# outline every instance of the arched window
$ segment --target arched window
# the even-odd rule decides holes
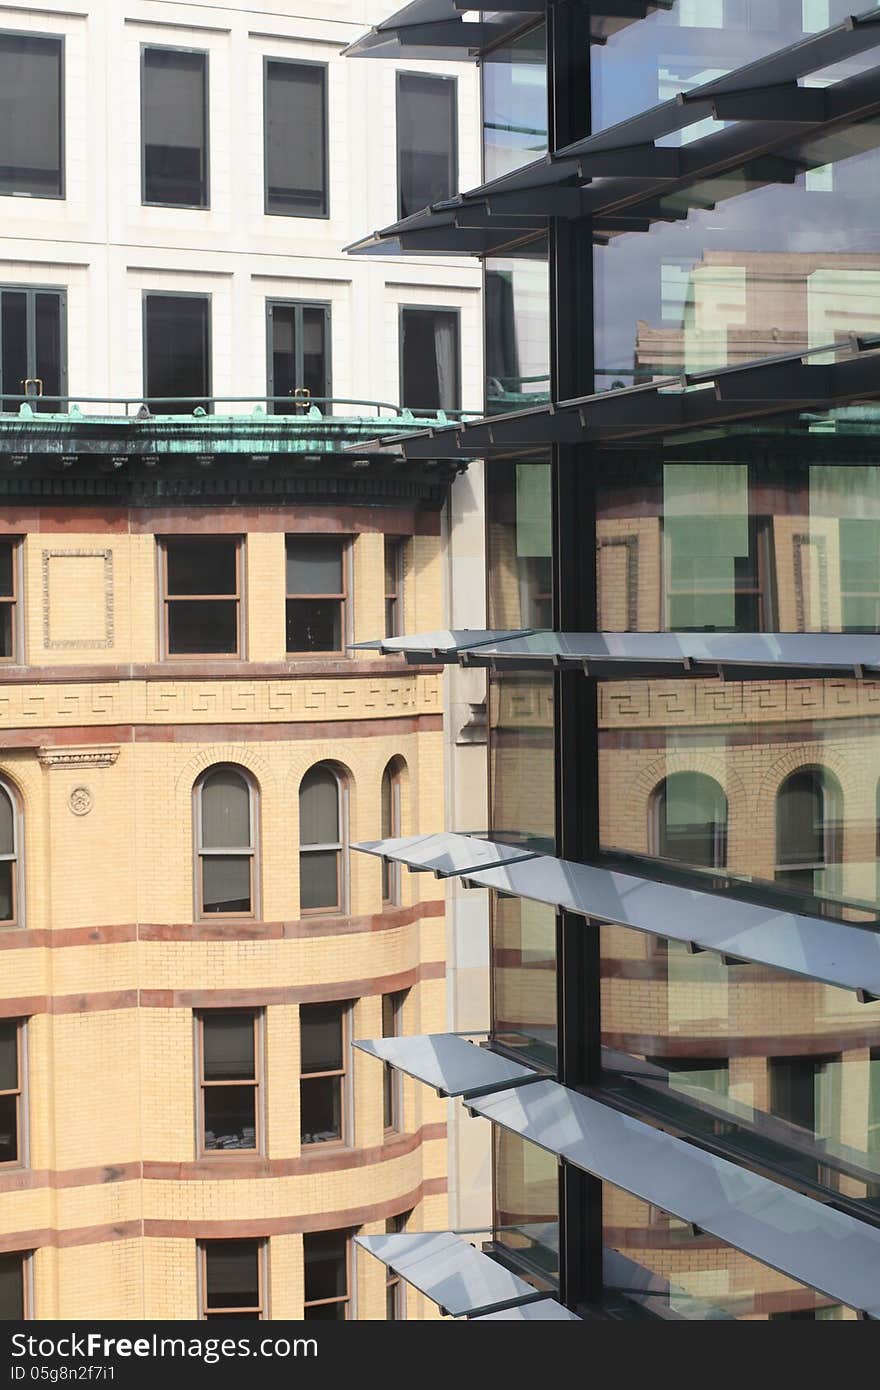
[[[240,770],[231,766],[219,766],[207,772],[196,786],[197,850],[197,906],[199,915],[254,916],[255,909],[256,863],[254,789],[250,779]]]
[[[835,891],[829,876],[839,863],[840,792],[833,777],[822,768],[803,768],[793,773],[780,785],[776,802],[776,863],[775,878],[785,886],[810,893],[826,893]]]
[[[0,782],[0,924],[7,926],[20,922],[20,873],[18,815],[16,800],[6,785]]]
[[[683,771],[670,774],[655,790],[652,800],[652,853],[698,867],[721,868],[726,866],[728,808],[726,795],[716,780],[704,773]]]
[[[393,758],[387,765],[383,774],[381,788],[381,839],[387,839],[401,836],[401,788],[403,760],[399,758]],[[385,905],[400,905],[400,865],[382,860],[382,900]]]
[[[301,780],[299,796],[300,824],[300,908],[302,912],[344,912],[345,887],[344,874],[343,794],[344,790],[341,778],[332,765],[324,763],[311,768]]]

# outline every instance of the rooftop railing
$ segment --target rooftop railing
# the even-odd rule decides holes
[[[50,395],[37,392],[18,394],[4,392],[0,397],[0,416],[17,416],[28,419],[36,415],[95,416],[119,415],[134,419],[170,417],[202,419],[211,416],[232,416],[248,413],[254,416],[321,420],[391,416],[398,420],[418,419],[450,422],[475,416],[479,412],[431,407],[403,407],[394,403],[356,398],[322,397],[306,395],[256,396],[239,395],[194,397],[190,396],[94,396]],[[109,407],[104,410],[82,408],[95,406]],[[228,407],[219,412],[217,406]]]

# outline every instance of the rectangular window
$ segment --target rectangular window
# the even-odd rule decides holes
[[[18,413],[21,403],[16,397],[27,396],[32,409],[57,413],[67,409],[63,398],[67,388],[66,340],[66,296],[62,291],[19,287],[0,287],[0,410]]]
[[[327,160],[327,67],[321,64],[266,59],[264,89],[265,207],[266,214],[307,217],[326,217],[328,213]]]
[[[769,1058],[770,1100],[772,1113],[822,1140],[840,1141],[840,1123],[842,1066],[840,1056],[789,1056]]]
[[[23,1111],[23,1022],[17,1019],[1,1019],[0,1024],[0,1166],[22,1163]]]
[[[350,1270],[350,1233],[344,1230],[308,1233],[303,1236],[304,1256],[304,1319],[345,1320],[351,1316]]]
[[[268,355],[268,390],[270,413],[301,413],[307,409],[310,398],[318,398],[323,415],[330,413],[327,400],[331,393],[330,376],[330,305],[284,301],[267,301]]]
[[[240,538],[216,538],[187,537],[166,539],[162,546],[163,562],[164,648],[166,657],[193,656],[238,656],[241,652],[241,559],[242,547]]]
[[[11,540],[2,540],[0,544],[0,660],[11,661],[18,659],[17,632],[18,628],[17,615],[18,587],[17,580],[18,542]]]
[[[288,536],[286,542],[286,649],[289,654],[344,653],[346,638],[346,592],[345,555],[347,542],[333,537],[315,536]]]
[[[385,610],[385,637],[395,637],[403,634],[403,591],[404,557],[406,541],[400,538],[386,536],[384,542]]]
[[[406,1320],[406,1286],[401,1277],[388,1266],[386,1276],[386,1320]],[[413,1212],[409,1211],[386,1219],[385,1229],[387,1234],[405,1233],[408,1222]]]
[[[403,218],[451,196],[457,191],[457,83],[455,78],[403,72],[397,73],[397,110],[398,217]]]
[[[142,169],[143,203],[194,208],[208,208],[208,53],[145,46],[142,53]]]
[[[386,1131],[403,1131],[402,1078],[400,1072],[389,1064],[385,1062],[383,1078],[383,1118]],[[403,1009],[407,991],[382,995],[382,1038],[392,1038],[402,1036]]]
[[[400,345],[401,405],[417,414],[439,410],[456,410],[460,408],[460,327],[458,311],[414,308],[401,308]]]
[[[145,395],[159,414],[190,414],[197,408],[211,411],[210,295],[150,293],[145,294],[144,312]]]
[[[220,1153],[244,1151],[257,1152],[261,1148],[260,1119],[260,1055],[261,1043],[260,1014],[253,1011],[225,1011],[213,1010],[198,1016],[200,1077],[201,1148],[203,1152]]]
[[[484,305],[486,400],[487,413],[501,413],[543,403],[550,399],[550,301],[549,240],[541,237],[504,255],[485,258]]]
[[[201,1319],[263,1320],[267,1315],[265,1304],[265,1243],[257,1240],[210,1240],[200,1244],[202,1301]]]
[[[346,1021],[350,1004],[334,1002],[300,1006],[301,1082],[300,1086],[301,1144],[310,1144],[342,1141],[345,1129],[346,1031]]]
[[[4,33],[0,35],[0,194],[61,199],[64,195],[64,139],[63,38]]]
[[[22,1321],[28,1317],[26,1289],[28,1261],[28,1253],[11,1252],[0,1254],[0,1321]]]
[[[542,23],[507,43],[496,47],[485,55],[482,64],[482,77],[484,179],[492,181],[540,157],[548,148],[547,41],[546,23]]]

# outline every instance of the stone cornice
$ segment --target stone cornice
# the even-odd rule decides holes
[[[37,749],[37,755],[40,765],[46,768],[102,767],[112,766],[119,756],[120,748],[119,744],[107,745],[64,746],[56,747],[42,746]]]

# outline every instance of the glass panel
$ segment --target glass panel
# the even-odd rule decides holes
[[[249,1086],[211,1086],[204,1090],[204,1115],[205,1137],[204,1146],[206,1150],[256,1150],[256,1089]]]
[[[27,194],[37,197],[63,197],[62,140],[63,108],[62,77],[62,40],[2,33],[0,37],[0,194]]]
[[[0,1091],[9,1090],[16,1090],[18,1086],[18,1045],[19,1025],[17,1020],[0,1020]]]
[[[720,430],[715,441],[669,444],[649,457],[606,451],[599,488],[597,573],[602,631],[719,630],[783,632],[880,631],[880,467],[874,463],[871,407],[862,409],[864,436],[854,432],[847,414],[789,437],[776,420],[749,427],[741,434]],[[510,498],[500,486],[490,494],[490,541],[501,560],[512,520]],[[737,457],[751,462],[716,462],[711,454]],[[511,590],[503,575],[493,585],[500,594]]]
[[[195,207],[208,206],[207,173],[207,55],[203,53],[181,52],[166,49],[146,48],[143,53],[143,124],[144,202]]]
[[[0,1320],[21,1321],[24,1317],[24,1304],[23,1255],[16,1253],[0,1254]]]
[[[810,894],[815,886],[828,888],[839,850],[835,843],[838,837],[839,796],[836,784],[823,770],[809,769],[792,774],[783,784],[777,794],[776,813],[777,851],[776,880]]]
[[[15,653],[14,632],[14,618],[12,604],[0,604],[0,658],[13,658]]]
[[[309,771],[302,780],[300,787],[300,841],[302,845],[317,845],[338,844],[340,840],[339,805],[339,783],[334,771],[325,767],[318,767]]]
[[[0,1164],[7,1163],[15,1163],[18,1159],[18,1098],[13,1095],[0,1095]]]
[[[880,1003],[859,1003],[854,993],[756,966],[727,962],[712,952],[690,953],[683,944],[649,937],[620,927],[600,928],[604,1085],[627,1103],[685,1133],[719,1139],[748,1165],[765,1163],[794,1179],[828,1188],[857,1210],[869,1201],[880,1214],[880,1152],[874,1123],[879,1075],[872,1057],[880,1041]]]
[[[533,1270],[557,1286],[559,1278],[559,1168],[556,1156],[498,1125],[493,1130],[494,1239],[518,1262],[523,1261],[524,1271]]]
[[[302,330],[303,350],[302,379],[300,383],[310,392],[311,396],[321,398],[329,395],[328,367],[326,335],[327,321],[327,312],[322,308],[305,306],[302,311]],[[322,413],[329,413],[325,405],[321,405]]]
[[[552,627],[552,507],[550,466],[546,463],[523,463],[493,459],[493,466],[487,473],[489,619],[490,627],[497,630]]]
[[[233,1014],[213,1013],[203,1016],[204,1075],[206,1080],[230,1080],[251,1079],[255,1077],[254,1017],[249,1014]]]
[[[210,334],[210,302],[209,297],[149,294],[145,303],[145,394],[154,401],[157,413],[187,414],[199,407],[205,410],[212,409],[208,397],[211,391]]]
[[[297,379],[297,307],[293,305],[273,304],[271,308],[271,373],[270,394],[274,396],[292,396],[296,387],[304,384]],[[273,413],[291,413],[297,408],[277,400],[270,406]]]
[[[345,1006],[337,1003],[301,1005],[300,1014],[301,1038],[301,1071],[305,1073],[341,1070],[343,1066],[343,1019]]]
[[[7,290],[0,292],[0,386],[12,396],[25,395],[25,381],[31,374],[28,369],[27,324],[27,295],[23,292]],[[19,412],[20,402],[9,399],[2,402],[2,409],[6,411]]]
[[[339,879],[340,857],[339,850],[311,851],[300,855],[300,903],[301,911],[309,911],[319,909],[336,910],[340,905],[340,888]]]
[[[207,1304],[211,1309],[256,1307],[260,1304],[259,1287],[259,1247],[254,1242],[211,1242],[205,1246],[206,1262]]]
[[[251,868],[252,860],[250,856],[207,855],[202,858],[203,883],[202,908],[203,913],[249,913],[252,909],[251,886]]]
[[[205,777],[201,789],[201,818],[202,846],[206,848],[251,848],[250,813],[250,790],[244,778],[233,769],[223,768]]]
[[[238,542],[188,538],[183,542],[167,542],[167,560],[168,592],[172,596],[195,595],[234,595],[237,591],[237,562]]]
[[[548,149],[546,26],[542,22],[527,33],[485,55],[482,62],[484,176],[487,181],[497,178],[536,159]]]
[[[457,313],[438,310],[408,309],[401,310],[401,405],[417,414],[439,410],[456,410],[460,408],[459,362],[459,322]]]
[[[15,819],[13,803],[8,793],[0,786],[0,855],[11,854],[15,853]]]
[[[327,595],[340,594],[344,591],[343,572],[343,543],[333,538],[317,537],[287,537],[287,595]]]
[[[35,298],[35,369],[33,375],[42,382],[43,397],[60,397],[62,389],[61,296],[54,293],[36,293]],[[35,409],[51,412],[61,412],[64,408],[63,402],[50,400],[35,402]]]
[[[214,601],[171,601],[167,603],[168,637],[168,655],[236,655],[238,650],[238,601]]]
[[[327,1232],[306,1233],[303,1238],[305,1282],[305,1302],[346,1296],[348,1289],[347,1270],[347,1232],[331,1231]]]
[[[555,1068],[557,1037],[556,913],[550,906],[522,899],[501,897],[492,894],[492,1037],[541,1063]]]
[[[288,653],[329,652],[339,652],[343,651],[342,636],[342,602],[338,600],[288,600],[286,606],[286,649]]]
[[[327,214],[325,95],[326,67],[316,64],[302,64],[270,60],[266,64],[265,99],[266,182],[266,212],[278,215],[322,217]]]
[[[555,845],[554,689],[552,675],[492,675],[489,683],[490,767],[490,800],[493,837],[545,853],[553,853]]]
[[[727,854],[727,802],[722,789],[713,778],[694,772],[672,773],[663,781],[655,794],[656,842],[653,852],[664,858],[676,859],[680,862],[706,868],[725,866]]]
[[[340,1140],[342,1136],[341,1093],[341,1079],[337,1077],[323,1077],[302,1081],[300,1089],[301,1118],[301,1143],[306,1144]]]
[[[485,259],[485,292],[484,301],[487,409],[489,413],[509,411],[545,402],[550,399],[550,308],[549,249],[546,237],[518,251]]]
[[[457,190],[456,127],[456,80],[401,71],[398,75],[397,104],[398,214],[402,218],[453,195]]]
[[[15,591],[14,582],[14,570],[15,548],[14,543],[0,543],[0,597],[12,597]]]
[[[0,860],[0,922],[8,922],[14,920],[14,878],[15,868],[13,862],[9,860]]]

